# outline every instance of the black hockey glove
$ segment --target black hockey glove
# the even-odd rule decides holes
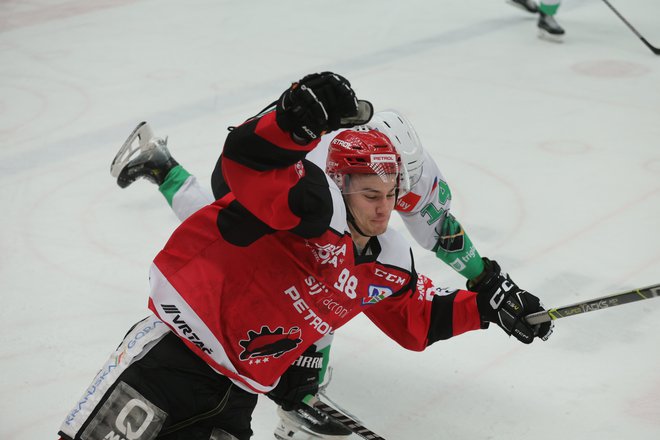
[[[477,282],[468,281],[467,285],[468,289],[477,293],[477,304],[482,320],[498,324],[507,334],[512,335],[522,342],[528,344],[533,342],[534,337],[539,337],[544,340],[548,339],[552,332],[555,323],[549,322],[533,326],[528,324],[523,318],[529,314],[544,310],[539,298],[518,287],[506,273],[502,272],[500,266],[494,261],[483,258],[485,268],[483,274],[479,277]]]
[[[366,101],[358,101],[347,79],[331,72],[323,72],[308,75],[295,83],[281,95],[276,107],[276,121],[283,130],[289,132],[297,143],[305,145],[327,132],[337,130],[338,128],[364,124],[370,119],[373,112],[371,104]]]
[[[312,345],[290,366],[280,378],[278,385],[271,391],[267,395],[287,412],[302,406],[302,400],[308,395],[314,395],[318,392],[319,386],[319,377],[323,361],[323,354],[317,351],[315,345]]]

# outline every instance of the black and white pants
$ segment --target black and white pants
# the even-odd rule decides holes
[[[212,369],[191,351],[184,344],[168,327],[155,316],[150,316],[136,324],[128,333],[120,345],[96,376],[84,394],[67,416],[58,433],[67,440],[210,440],[214,429],[221,429],[241,440],[248,440],[252,434],[250,426],[252,413],[257,403],[257,395],[240,389],[227,378]]]

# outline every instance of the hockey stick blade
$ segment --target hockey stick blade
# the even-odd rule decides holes
[[[618,11],[611,4],[608,0],[602,0],[612,11],[641,41],[656,55],[660,55],[660,48],[655,47],[648,42]]]
[[[526,316],[525,319],[529,324],[534,325],[562,318],[593,311],[606,309],[612,307],[657,297],[660,297],[660,284],[656,284],[651,286],[593,299],[578,303],[534,313]]]
[[[660,55],[660,48],[655,47],[650,44],[644,37],[641,36],[639,37],[646,46],[656,55]]]
[[[313,397],[307,404],[313,408],[332,418],[362,438],[369,440],[387,440],[370,430],[353,418],[343,413],[320,400],[318,397]]]
[[[363,100],[358,100],[358,110],[355,116],[349,117],[344,117],[340,119],[340,127],[348,128],[359,125],[364,125],[370,120],[374,113],[373,106],[369,101]]]

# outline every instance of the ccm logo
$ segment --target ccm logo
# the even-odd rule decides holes
[[[383,278],[388,281],[399,285],[404,285],[406,281],[404,277],[394,274],[385,271],[379,268],[375,268],[375,275],[376,275]]]

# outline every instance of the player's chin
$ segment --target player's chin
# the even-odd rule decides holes
[[[374,221],[370,222],[370,236],[380,235],[384,233],[387,229],[388,223],[387,221],[382,222],[380,221]]]

